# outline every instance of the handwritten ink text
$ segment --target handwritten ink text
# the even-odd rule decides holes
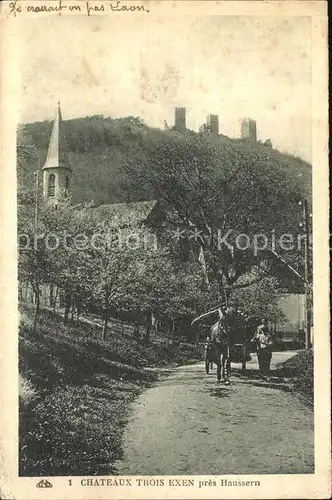
[[[114,11],[144,11],[149,12],[148,8],[147,10],[143,5],[132,5],[128,6],[124,5],[120,5],[121,3],[122,2],[118,1],[117,0],[116,5],[112,5],[114,4],[110,3],[111,10]]]
[[[120,12],[124,13],[135,12],[144,12],[149,13],[150,11],[147,7],[142,4],[128,4],[124,3],[119,0],[112,0],[111,2],[87,1],[80,3],[70,3],[65,6],[66,0],[60,0],[52,2],[47,1],[31,4],[27,2],[22,4],[21,0],[14,0],[9,3],[9,12],[16,17],[20,13],[24,12],[33,13],[46,13],[79,12],[85,13],[89,16],[96,14],[111,12]]]

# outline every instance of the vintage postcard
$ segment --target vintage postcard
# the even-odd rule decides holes
[[[303,499],[330,498],[331,475],[329,316],[329,233],[327,5],[324,1],[265,1],[15,0],[1,2],[1,78],[0,82],[1,130],[1,310],[1,459],[0,498],[20,500],[51,499]]]

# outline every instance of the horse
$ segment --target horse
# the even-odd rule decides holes
[[[226,324],[223,317],[221,316],[218,321],[211,328],[211,342],[212,348],[211,359],[216,363],[217,367],[217,381],[220,382],[221,378],[229,385],[229,379],[231,375],[231,340],[231,332],[230,328]]]
[[[211,333],[205,349],[205,363],[206,373],[209,374],[209,366],[212,361],[217,364],[217,380],[221,382],[221,377],[227,384],[231,375],[231,356],[236,326],[236,318],[238,311],[231,307],[219,307],[203,314],[192,321],[193,324],[205,317],[218,312],[219,316],[218,320],[211,328]]]

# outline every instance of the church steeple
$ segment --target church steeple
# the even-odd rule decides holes
[[[67,197],[70,195],[72,175],[72,170],[69,164],[66,142],[60,106],[60,101],[58,104],[49,144],[47,156],[43,169],[43,188],[44,198],[47,203],[52,206],[57,206],[57,205],[61,198]]]

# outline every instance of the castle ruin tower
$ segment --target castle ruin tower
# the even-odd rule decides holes
[[[46,203],[50,206],[56,208],[60,200],[70,197],[72,177],[72,170],[69,164],[65,137],[64,130],[64,126],[61,115],[60,102],[59,102],[57,107],[56,116],[53,125],[46,161],[43,167],[43,196]]]
[[[244,118],[246,119],[242,120],[241,127],[241,138],[244,139],[248,140],[251,142],[256,143],[257,141],[257,130],[256,121],[249,118]]]
[[[206,123],[208,131],[214,135],[219,135],[219,119],[218,115],[213,114],[209,114],[207,117],[207,119]]]
[[[176,107],[175,110],[175,128],[179,131],[184,132],[186,129],[186,108],[184,107]]]

